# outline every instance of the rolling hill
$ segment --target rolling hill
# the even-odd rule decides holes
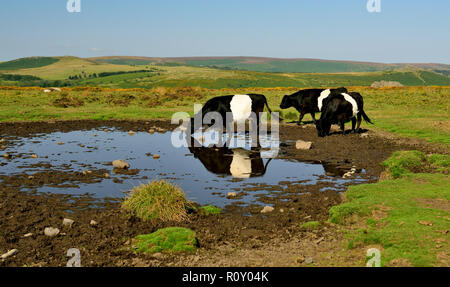
[[[175,58],[168,59],[136,57],[113,57],[85,59],[67,56],[50,58],[27,58],[1,63],[0,66],[11,68],[0,72],[0,85],[35,86],[92,86],[116,88],[150,88],[158,86],[174,87],[179,86],[195,86],[214,89],[221,88],[278,87],[299,87],[369,86],[376,81],[396,81],[406,86],[450,86],[449,65],[433,64],[387,64],[306,60],[293,61],[291,65],[300,65],[303,69],[337,71],[324,73],[314,72],[304,73],[251,71],[247,69],[231,68],[234,64],[237,67],[252,64],[255,70],[274,65],[281,70],[289,70],[290,61],[286,60],[281,61],[285,68],[279,62],[264,58],[251,58],[251,64],[248,58]],[[345,70],[359,70],[356,72]]]
[[[450,72],[450,65],[442,64],[417,64],[413,63],[407,64],[390,64],[366,62],[344,61],[340,61],[313,59],[289,59],[273,58],[251,57],[190,57],[168,58],[135,57],[125,56],[111,56],[107,57],[90,58],[90,60],[101,63],[107,63],[119,65],[148,65],[152,64],[159,65],[184,65],[200,67],[208,67],[224,69],[279,73],[331,73],[354,72],[369,72],[402,69],[420,69],[446,72]]]

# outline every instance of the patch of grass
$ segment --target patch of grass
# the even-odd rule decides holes
[[[387,169],[387,170],[394,178],[398,178],[405,175],[418,170],[425,164],[426,160],[426,155],[419,151],[397,151],[387,160],[383,164]]]
[[[206,206],[202,206],[198,208],[199,211],[207,215],[207,216],[212,215],[217,215],[221,214],[222,210],[219,208],[212,205],[208,205]]]
[[[143,220],[150,220],[155,219],[163,221],[168,221],[181,222],[187,218],[187,207],[190,203],[186,200],[185,195],[179,187],[163,180],[159,181],[156,180],[149,183],[133,188],[130,196],[125,199],[121,206],[131,214]]]
[[[63,92],[60,97],[56,98],[52,103],[55,107],[65,108],[72,107],[79,107],[84,105],[84,101],[77,97],[70,95],[66,92]]]
[[[311,221],[304,223],[300,225],[301,228],[310,230],[318,228],[320,224],[318,221]]]
[[[160,229],[153,233],[146,235],[140,235],[135,238],[132,245],[134,250],[138,252],[147,253],[167,252],[170,253],[187,252],[191,252],[195,250],[198,245],[198,243],[195,232],[189,229],[178,227],[170,227],[168,228]]]
[[[348,248],[352,248],[358,244],[370,245],[379,244],[383,246],[382,265],[388,265],[391,260],[406,260],[415,266],[444,266],[449,264],[448,260],[439,255],[450,247],[444,233],[448,230],[449,213],[447,208],[450,198],[450,179],[448,175],[437,173],[430,174],[414,173],[408,168],[416,169],[421,164],[426,165],[430,162],[439,162],[439,167],[448,164],[448,156],[436,155],[427,156],[416,152],[401,152],[393,155],[387,162],[389,167],[393,167],[402,178],[381,181],[377,183],[353,186],[348,189],[346,196],[346,203],[330,208],[330,221],[336,223],[348,226],[349,238]],[[421,200],[432,203],[427,205],[420,203]],[[360,226],[359,230],[353,230],[355,225]],[[433,202],[439,202],[433,206]]]

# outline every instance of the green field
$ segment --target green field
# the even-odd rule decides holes
[[[36,67],[18,68],[22,65],[15,65],[13,70],[4,70],[0,77],[0,86],[39,86],[44,87],[53,86],[66,87],[85,86],[115,88],[152,88],[161,86],[166,87],[198,87],[210,89],[264,87],[294,87],[298,88],[311,87],[352,86],[369,86],[376,81],[396,81],[406,86],[450,86],[450,76],[430,70],[418,69],[401,69],[381,71],[365,72],[301,73],[275,73],[234,70],[218,68],[174,65],[159,62],[148,65],[148,60],[145,60],[146,65],[135,65],[143,60],[133,58],[102,60],[92,60],[73,57],[59,57],[56,62]],[[336,66],[327,70],[336,71],[347,71],[345,67]],[[302,62],[308,71],[316,70],[306,63]],[[33,79],[21,79],[20,76],[33,76]],[[111,73],[111,75],[98,77],[101,73]],[[314,62],[314,65],[321,65],[326,62]],[[6,67],[13,62],[1,63]],[[347,63],[339,63],[339,65],[351,65]],[[17,79],[12,79],[9,75],[14,75]],[[287,65],[291,62],[282,62]]]

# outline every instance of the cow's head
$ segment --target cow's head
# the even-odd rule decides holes
[[[283,98],[281,103],[280,106],[281,109],[287,109],[293,106],[292,105],[292,104],[290,100],[290,96],[286,95]]]
[[[328,135],[331,127],[331,124],[327,124],[325,120],[321,119],[316,122],[316,127],[318,134],[319,137],[324,137]]]

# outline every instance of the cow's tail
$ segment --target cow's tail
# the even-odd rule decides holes
[[[273,113],[269,106],[266,98],[264,98],[265,103],[265,107],[266,106],[268,110],[272,117],[273,116],[275,118],[276,118],[281,121],[285,120],[284,119],[274,114]]]
[[[372,124],[374,124],[371,120],[367,115],[363,109],[362,111],[362,115],[364,120],[369,123]]]

